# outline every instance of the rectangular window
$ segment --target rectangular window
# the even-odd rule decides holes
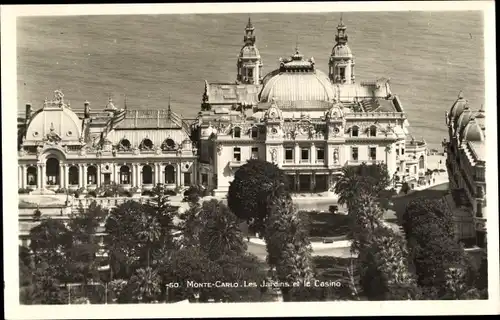
[[[339,69],[340,79],[343,81],[345,81],[345,67],[342,67]]]
[[[208,174],[204,173],[201,176],[202,184],[205,186],[209,185],[208,184]]]
[[[251,134],[253,139],[254,138],[258,138],[258,127],[252,127]]]
[[[294,161],[293,148],[286,148],[285,151],[285,162],[287,162],[289,163]]]
[[[309,162],[309,149],[307,148],[303,148],[301,151],[301,162]]]
[[[353,161],[358,161],[358,147],[352,147],[351,157]]]
[[[252,159],[258,159],[259,157],[259,148],[257,147],[252,147],[251,151],[251,155]]]
[[[399,156],[400,152],[399,153],[399,149],[396,149],[396,155]]]
[[[404,155],[404,149],[405,151],[404,147],[402,150],[401,148],[401,155]]]
[[[317,148],[317,158],[316,156],[317,162],[324,162],[324,155],[325,157],[324,149],[322,148]]]
[[[233,160],[236,162],[240,162],[241,160],[241,149],[239,147],[235,147],[233,153]]]
[[[186,186],[190,186],[191,184],[191,173],[184,173],[184,185]]]
[[[370,160],[376,160],[377,150],[377,148],[375,147],[370,147],[369,150],[369,156]]]

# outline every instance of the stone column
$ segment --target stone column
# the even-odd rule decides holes
[[[20,165],[18,165],[18,188],[23,188],[23,173],[22,166]]]
[[[154,183],[155,186],[160,183],[160,165],[157,163],[155,163],[154,166],[154,170],[155,174]]]
[[[44,189],[45,189],[46,183],[46,171],[45,164],[42,164],[41,167],[41,188]]]
[[[301,156],[300,151],[300,147],[298,143],[295,144],[294,155],[294,162],[295,164],[299,164],[300,162]]]
[[[131,175],[131,186],[133,187],[137,186],[136,179],[137,166],[136,164],[132,164],[131,166],[132,170]]]
[[[37,189],[41,189],[42,187],[42,173],[41,164],[38,164],[37,167],[37,176],[36,174],[37,180]]]
[[[310,156],[310,158],[311,164],[315,164],[316,162],[316,147],[314,143],[315,142],[311,143]]]
[[[142,178],[142,167],[144,167],[140,164],[137,164],[137,184],[138,188],[142,189],[141,188],[143,183]]]
[[[82,187],[85,188],[87,187],[87,165],[83,164],[82,167],[83,171],[82,169],[83,177],[82,175],[83,181],[82,179],[83,184],[82,182]]]
[[[69,170],[70,166],[67,164],[65,164],[64,167],[64,188],[66,188],[66,190],[69,186]]]
[[[27,167],[26,165],[22,165],[21,167],[22,177],[22,184],[23,188],[27,188],[28,185],[26,184],[28,183],[27,178]]]
[[[64,188],[65,184],[65,175],[64,164],[59,163],[59,188]]]
[[[97,175],[96,186],[99,187],[101,186],[101,165],[99,164],[96,165],[97,170],[95,171],[97,171]]]
[[[179,163],[177,163],[176,170],[176,186],[181,186],[181,164]]]

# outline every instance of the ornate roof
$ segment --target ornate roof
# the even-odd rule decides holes
[[[462,92],[460,92],[457,99],[451,108],[449,114],[449,120],[452,121],[456,118],[459,117],[468,104],[468,102],[464,97]]]
[[[71,142],[78,143],[82,135],[82,122],[76,114],[70,109],[69,104],[65,103],[63,93],[56,89],[54,100],[49,101],[45,100],[43,108],[36,111],[31,118],[26,129],[25,144],[35,144],[47,141],[52,142],[59,142],[66,143]]]
[[[465,127],[462,134],[462,138],[463,140],[480,142],[485,140],[485,137],[482,129],[480,125],[476,122],[474,117],[472,117],[472,118],[469,122]]]
[[[203,99],[203,102],[211,105],[224,104],[230,105],[235,104],[255,105],[258,101],[258,94],[260,89],[260,85],[229,83],[211,83],[205,82],[205,91]]]
[[[274,71],[268,76],[264,77],[264,86],[259,96],[260,102],[269,102],[273,99],[277,101],[333,101],[335,98],[335,94],[328,78],[324,73],[316,69],[314,59],[305,60],[303,55],[297,50],[295,54],[289,58],[285,59],[280,59],[280,68]]]
[[[348,45],[338,44],[334,46],[332,50],[331,56],[337,58],[352,58],[353,56],[352,52]]]

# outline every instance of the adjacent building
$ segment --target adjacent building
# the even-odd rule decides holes
[[[485,117],[483,106],[477,110],[472,109],[461,92],[445,118],[448,128],[449,138],[443,142],[447,156],[446,165],[448,171],[450,194],[445,198],[447,203],[454,214],[456,223],[456,237],[461,240],[473,240],[478,247],[486,249],[486,189],[485,176],[486,172]]]

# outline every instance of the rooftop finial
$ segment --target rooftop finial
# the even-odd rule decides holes
[[[124,109],[127,110],[127,96],[125,93],[124,100]]]
[[[171,97],[169,94],[168,101],[168,105],[167,110],[168,114],[168,118],[172,117],[171,116],[172,111],[171,110]]]
[[[249,14],[248,21],[246,28],[249,29],[253,29],[253,24],[252,24],[250,15]]]
[[[340,18],[340,25],[343,25],[343,14],[341,11]]]
[[[299,39],[298,35],[296,35],[296,42],[295,51],[298,55],[299,51],[299,43],[298,39]]]
[[[461,90],[458,95],[458,99],[463,99],[464,98],[463,91]]]

